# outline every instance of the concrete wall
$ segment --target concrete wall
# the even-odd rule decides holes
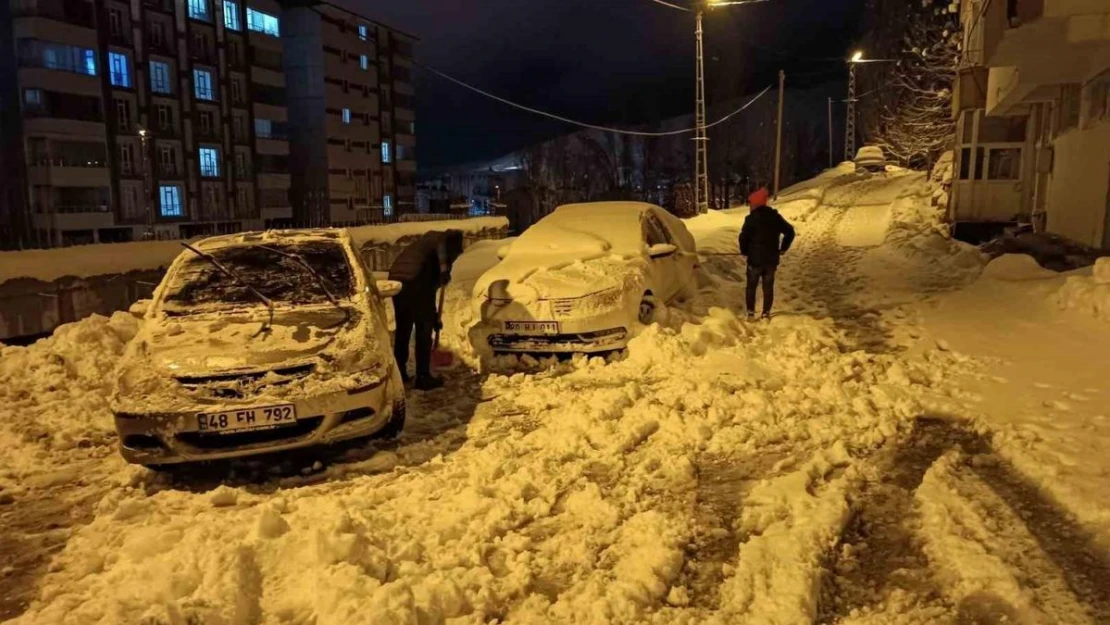
[[[1087,130],[1074,130],[1057,137],[1054,142],[1055,152],[1052,178],[1048,192],[1048,231],[1094,247],[1102,247],[1104,243],[1104,232],[1110,192],[1110,123],[1103,123]]]

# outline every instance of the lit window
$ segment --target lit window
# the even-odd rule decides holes
[[[279,18],[256,10],[249,7],[247,9],[247,26],[249,30],[269,35],[276,37],[280,36]]]
[[[190,18],[207,21],[210,20],[208,9],[208,4],[207,0],[188,0],[188,14]]]
[[[381,154],[382,162],[386,164],[392,163],[392,153],[390,143],[387,141],[383,141],[381,145]]]
[[[162,185],[159,189],[161,215],[165,217],[178,217],[182,216],[182,208],[180,196],[180,187],[173,185]]]
[[[200,172],[202,177],[219,177],[219,152],[217,148],[199,148],[200,166]]]
[[[393,198],[391,194],[385,194],[383,197],[383,212],[386,217],[392,217],[394,212],[393,202]]]
[[[255,133],[257,137],[266,138],[272,137],[272,121],[267,119],[255,118]]]
[[[151,83],[151,90],[156,93],[167,94],[172,93],[172,84],[170,78],[170,72],[168,63],[154,61],[150,61]]]
[[[342,120],[344,124],[351,124],[351,110],[345,107],[342,111]]]
[[[369,65],[368,62],[368,55],[360,55],[360,66],[362,70],[367,70]]]
[[[42,67],[57,70],[93,76],[97,75],[96,60],[95,52],[91,49],[83,48],[55,43],[44,43],[42,49]]]
[[[130,63],[128,58],[125,54],[113,52],[109,52],[110,80],[111,85],[115,86],[128,88],[132,86],[130,78]]]
[[[225,27],[230,30],[239,31],[241,30],[240,18],[237,3],[228,0],[224,0],[223,4],[224,10],[224,17]]]
[[[43,100],[42,89],[24,89],[24,103],[30,105],[41,105]]]
[[[212,86],[212,76],[210,71],[204,70],[194,69],[194,79],[195,97],[199,100],[214,101],[214,92]]]
[[[368,36],[368,27],[365,25],[359,25],[358,28],[359,38],[362,40],[367,40]]]

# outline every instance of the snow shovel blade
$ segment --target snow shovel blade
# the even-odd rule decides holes
[[[431,358],[433,366],[438,369],[441,368],[451,368],[454,364],[454,355],[451,351],[437,347],[433,349]]]

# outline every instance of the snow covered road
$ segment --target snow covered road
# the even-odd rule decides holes
[[[1097,517],[1075,515],[1050,486],[1032,478],[1018,455],[996,452],[993,425],[978,408],[994,362],[938,342],[937,307],[979,276],[979,255],[937,234],[924,175],[904,173],[865,178],[835,170],[785,193],[779,205],[800,236],[780,271],[778,316],[769,324],[742,321],[743,260],[733,254],[743,210],[714,213],[691,222],[707,271],[698,297],[639,334],[621,360],[579,359],[504,375],[481,375],[464,368],[452,372],[447,389],[412,398],[410,423],[399,443],[361,443],[288,457],[157,474],[126,465],[114,455],[101,383],[132,329],[125,317],[84,321],[29,349],[0,351],[0,428],[5,456],[0,475],[0,553],[4,553],[0,617],[26,624],[106,624],[593,623],[1110,623],[1110,566]],[[449,344],[460,345],[465,334],[464,283],[453,293]],[[472,279],[494,249],[488,244],[465,255],[458,280]],[[1106,473],[1085,483],[1104,486]]]

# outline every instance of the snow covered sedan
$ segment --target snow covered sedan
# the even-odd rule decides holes
[[[651,324],[664,304],[693,290],[697,255],[694,240],[682,222],[656,205],[634,202],[603,202],[566,205],[539,221],[497,254],[502,259],[475,283],[474,296],[481,320],[471,333],[471,341],[485,341],[494,353],[521,352],[600,352],[624,348],[636,324]]]
[[[382,299],[396,294],[400,283],[372,280],[346,230],[275,231],[218,236],[189,245],[173,263],[150,301],[138,302],[131,312],[143,316],[139,331],[119,363],[111,404],[123,456],[130,462],[151,465],[235,457],[334,442],[376,434],[399,435],[405,419],[404,389],[392,352]]]
[[[861,147],[858,151],[854,161],[857,171],[878,172],[886,172],[886,160],[885,155],[881,147],[871,145]]]

